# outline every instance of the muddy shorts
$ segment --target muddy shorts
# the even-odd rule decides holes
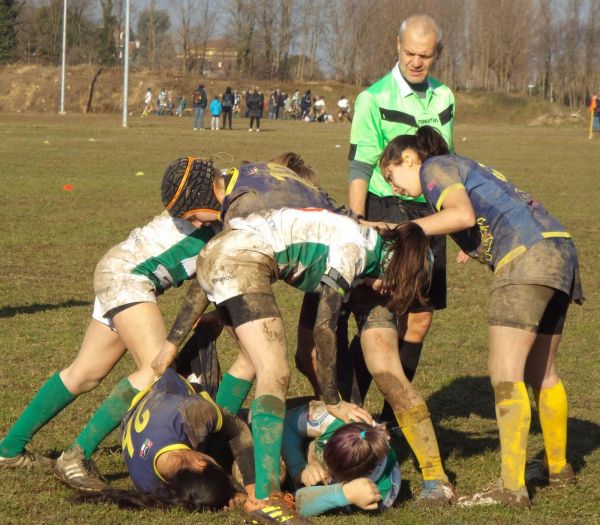
[[[383,221],[398,224],[419,218],[431,215],[433,211],[424,203],[417,203],[400,199],[396,197],[379,197],[367,192],[366,217],[368,221]],[[431,237],[430,247],[434,257],[431,284],[428,290],[424,295],[427,300],[427,305],[416,303],[410,307],[409,312],[431,311],[445,309],[447,292],[446,277],[446,235]]]
[[[101,321],[103,317],[110,319],[112,313],[126,305],[143,302],[150,302],[157,303],[154,285],[147,277],[131,273],[131,263],[125,259],[119,256],[119,245],[107,252],[97,265],[94,276],[94,289],[96,296],[93,318]]]
[[[526,252],[498,271],[492,284],[489,312],[490,325],[512,327],[543,334],[561,334],[570,301],[581,304],[584,300],[580,281],[577,255],[574,245],[570,239],[553,238],[544,240],[530,248]]]
[[[199,254],[197,264],[197,277],[210,300],[216,303],[219,314],[225,324],[236,326],[249,321],[269,317],[280,317],[271,286],[277,279],[277,270],[271,246],[259,236],[251,232],[240,230],[233,230],[219,234],[213,238]]]

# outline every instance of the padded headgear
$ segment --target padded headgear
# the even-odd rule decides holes
[[[220,203],[214,192],[214,182],[215,170],[212,161],[193,157],[182,157],[172,162],[166,170],[163,178],[161,194],[163,203],[171,216],[180,217],[187,212],[205,210],[220,211]]]

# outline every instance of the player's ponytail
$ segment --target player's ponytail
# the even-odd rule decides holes
[[[402,154],[404,150],[411,149],[416,152],[422,162],[433,156],[444,155],[449,154],[449,149],[445,140],[438,130],[430,126],[423,126],[417,130],[416,135],[400,135],[394,138],[386,147],[381,155],[379,162],[380,171],[384,174],[388,165],[402,165]]]
[[[420,304],[425,304],[424,293],[428,287],[431,274],[429,256],[429,240],[420,226],[412,222],[407,222],[380,233],[384,244],[387,248],[388,258],[386,262],[382,279],[382,292],[387,295],[389,299],[386,306],[392,311],[402,314],[416,301]]]
[[[333,479],[337,482],[350,481],[357,478],[368,476],[375,468],[377,464],[386,458],[389,451],[389,445],[387,431],[381,426],[373,427],[364,423],[350,423],[336,430],[326,444],[323,454],[323,460]]]
[[[173,506],[179,506],[191,511],[220,510],[226,506],[234,495],[242,489],[227,472],[217,465],[209,463],[204,470],[182,469],[171,479],[169,485],[162,487],[159,491],[152,493],[145,493],[129,490],[109,489],[97,492],[79,492],[72,496],[71,500],[76,503],[113,503],[124,509],[134,510],[156,508],[165,508]]]
[[[270,159],[271,162],[281,165],[291,170],[298,176],[318,188],[320,188],[320,178],[319,176],[312,167],[306,164],[300,155],[294,152],[284,152]]]
[[[422,162],[433,156],[444,155],[449,154],[448,146],[444,138],[438,130],[430,126],[423,126],[417,130],[415,137],[416,139],[416,150]]]

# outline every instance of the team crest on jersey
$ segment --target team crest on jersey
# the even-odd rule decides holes
[[[437,182],[432,180],[427,185],[427,189],[430,191],[434,189],[437,185]]]
[[[153,445],[153,443],[150,439],[146,439],[142,445],[139,452],[139,456],[145,460],[150,449]]]

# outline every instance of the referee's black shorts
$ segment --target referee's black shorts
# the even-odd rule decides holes
[[[429,215],[433,213],[427,204],[404,200],[397,197],[379,197],[369,192],[367,196],[366,209],[366,219],[370,221],[382,221],[398,224]],[[431,286],[425,296],[429,304],[424,305],[419,303],[414,304],[408,311],[414,312],[438,310],[446,308],[446,235],[432,236],[430,245],[434,258]]]

